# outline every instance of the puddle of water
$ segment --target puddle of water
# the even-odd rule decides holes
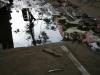
[[[27,21],[26,23],[23,19],[21,10],[17,10],[17,11],[14,9],[12,9],[12,14],[11,12],[12,20],[11,18],[12,28],[12,33],[13,39],[14,47],[25,47],[32,46],[31,40],[33,39],[30,38],[28,41],[27,39],[32,36],[30,34],[26,33],[26,29]],[[19,32],[16,31],[19,30]],[[18,11],[20,12],[17,12]]]
[[[33,20],[34,27],[32,29],[34,32],[34,36],[35,40],[39,40],[40,38],[38,37],[42,35],[40,34],[44,31],[47,35],[49,39],[48,38],[47,42],[52,43],[56,42],[60,42],[63,38],[60,33],[59,30],[59,28],[56,27],[56,25],[53,24],[52,19],[52,11],[50,11],[49,7],[47,10],[43,12],[40,7],[36,5],[37,7],[31,8],[29,9],[32,14],[36,20],[34,22]],[[26,32],[27,30],[27,25],[29,25],[29,21],[24,21],[23,16],[21,9],[12,8],[11,11],[12,11],[11,16],[12,18],[10,22],[12,23],[12,31],[14,46],[14,48],[19,47],[26,47],[33,46],[32,41],[32,39],[31,34]],[[50,19],[51,23],[49,24],[44,21],[45,17],[46,19]],[[51,27],[54,26],[57,28],[54,29],[56,30],[52,30]],[[45,10],[45,8],[41,8],[43,9]],[[36,8],[38,7],[38,9]]]

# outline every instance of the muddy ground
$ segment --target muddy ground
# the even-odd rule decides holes
[[[64,45],[70,49],[70,50],[74,55],[81,63],[91,75],[99,75],[100,73],[100,55],[92,52],[86,45],[77,43],[78,42],[73,43],[70,41],[66,41],[68,42],[64,42],[52,44],[45,45],[45,48],[49,48],[50,49],[55,50],[62,54],[62,56],[61,57],[57,57],[42,51],[43,49],[43,47],[42,46],[26,48],[20,48],[8,50],[4,52],[0,53],[0,75],[9,75],[7,74],[14,75],[82,75],[75,65],[73,63],[67,56],[67,54],[62,51],[60,47],[62,45]],[[53,69],[63,69],[63,71],[58,71],[49,73],[48,71]]]
[[[51,54],[46,53],[42,51],[43,48],[39,46],[38,47],[24,48],[13,49],[2,53],[0,53],[0,75],[9,75],[7,74],[12,75],[67,75],[65,74],[72,75],[81,75],[81,74],[71,61],[69,59],[61,50],[60,52],[65,55],[61,56],[63,57],[58,57],[54,56]],[[48,48],[50,47],[51,48],[59,50],[59,46],[58,48],[59,45],[55,45],[57,44],[53,45],[50,45]],[[53,69],[63,69],[63,71],[51,72],[50,74],[48,71]]]

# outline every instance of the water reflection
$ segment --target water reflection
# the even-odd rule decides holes
[[[29,23],[26,21],[23,20],[23,16],[22,16],[22,13],[21,10],[15,10],[15,9],[12,9],[12,13],[11,13],[12,19],[11,19],[11,23],[12,23],[12,35],[13,35],[13,42],[14,42],[14,47],[28,47],[28,46],[32,46],[31,41],[32,39],[30,38],[30,39],[27,38],[31,37],[31,35],[27,33],[26,33],[26,29],[28,29],[26,27],[27,24]],[[17,30],[19,30],[19,32],[16,33]],[[28,39],[28,40],[27,40]]]
[[[33,20],[32,18],[32,22],[34,26],[33,26],[32,30],[34,37],[35,40],[38,41],[36,40],[41,40],[42,43],[44,40],[42,33],[45,32],[45,34],[46,34],[48,38],[46,39],[46,43],[60,42],[63,38],[62,37],[59,31],[59,27],[56,27],[58,26],[54,24],[52,20],[52,11],[47,7],[49,9],[42,8],[38,6],[35,8],[36,7],[32,8],[29,8],[29,10],[32,15],[36,20]],[[10,22],[12,23],[12,33],[13,37],[14,47],[26,47],[33,46],[32,40],[33,42],[32,34],[29,33],[31,32],[27,32],[31,30],[29,29],[30,23],[30,18],[29,20],[25,20],[25,16],[23,19],[23,16],[22,9],[20,9],[12,8],[11,11],[12,11],[11,16],[12,18]],[[25,13],[27,13],[26,17],[27,16],[26,18],[29,18],[30,16],[28,12]]]

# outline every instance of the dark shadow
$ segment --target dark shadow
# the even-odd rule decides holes
[[[11,14],[11,12],[9,8],[9,5],[7,5],[1,8],[0,9],[0,42],[3,46],[4,49],[11,48],[13,48],[13,43],[12,36],[12,32],[11,29],[12,31],[11,27],[11,23],[9,21],[11,18],[10,12]]]

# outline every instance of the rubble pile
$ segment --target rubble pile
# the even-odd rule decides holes
[[[59,23],[57,24],[59,24],[64,28],[62,28],[64,32],[64,38],[67,40],[77,41],[83,43],[87,43],[85,44],[90,45],[91,43],[95,43],[96,44],[98,42],[100,42],[100,24],[99,20],[98,20],[94,17],[89,16],[88,14],[81,11],[82,10],[78,8],[80,7],[74,4],[70,1],[69,0],[65,0],[59,1],[61,0],[54,0],[56,1],[52,1],[50,2],[55,9],[55,10],[59,12],[59,14],[57,14],[56,19],[55,21]],[[96,51],[97,48],[98,50],[100,46],[98,44],[98,48],[97,45],[95,48],[91,48],[94,46],[90,47],[89,45],[89,47]]]

